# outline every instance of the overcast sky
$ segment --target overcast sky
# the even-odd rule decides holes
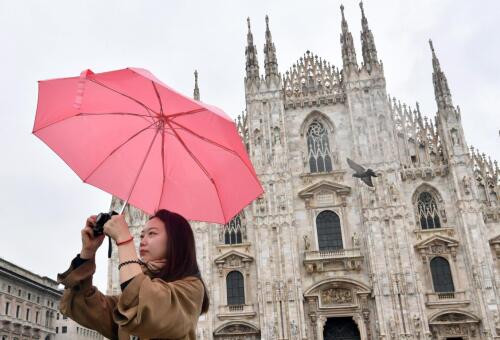
[[[80,231],[87,216],[108,209],[111,196],[84,183],[43,143],[31,134],[37,102],[37,80],[78,75],[86,67],[99,72],[132,66],[147,68],[167,84],[188,95],[192,95],[194,68],[199,70],[201,99],[222,108],[234,118],[245,108],[243,82],[245,62],[244,55],[247,29],[246,18],[250,16],[262,70],[265,16],[270,15],[270,26],[276,47],[280,72],[284,73],[307,49],[340,67],[340,1],[255,1],[144,1],[112,0],[72,1],[31,1],[1,0],[0,5],[0,62],[1,68],[0,99],[0,257],[41,275],[55,278],[57,273],[65,270],[80,248]],[[433,0],[406,1],[396,0],[366,0],[365,9],[377,45],[379,58],[383,60],[388,92],[402,101],[412,105],[418,100],[423,113],[432,117],[436,111],[432,83],[432,66],[428,39],[432,38],[443,69],[447,76],[455,104],[460,105],[467,142],[496,159],[500,158],[498,131],[500,127],[498,99],[500,95],[500,34],[496,16],[500,13],[500,2],[496,0],[476,2],[471,1]],[[359,62],[361,57],[359,37],[361,16],[358,1],[345,0],[345,14],[354,37]],[[107,270],[106,250],[104,245],[99,252],[95,284],[105,291]]]

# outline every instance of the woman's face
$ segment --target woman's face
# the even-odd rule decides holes
[[[165,259],[166,255],[167,234],[163,222],[158,218],[153,218],[147,222],[142,231],[140,236],[141,240],[140,245],[140,257],[145,261],[151,261],[156,260]]]

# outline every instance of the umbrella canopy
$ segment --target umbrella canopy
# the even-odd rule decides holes
[[[76,77],[39,81],[38,103],[33,133],[44,142],[65,161],[82,180],[124,200],[150,214],[162,208],[177,212],[192,220],[220,223],[226,223],[254,199],[264,192],[251,164],[234,122],[220,109],[192,99],[177,92],[159,80],[147,70],[134,68],[98,73],[87,70]]]

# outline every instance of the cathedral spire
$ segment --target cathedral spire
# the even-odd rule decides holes
[[[196,70],[194,71],[195,81],[195,85],[193,93],[193,97],[194,99],[199,101],[200,99],[200,93],[198,85],[198,71]]]
[[[246,62],[246,79],[249,80],[255,79],[259,79],[259,67],[257,57],[257,51],[255,46],[253,42],[253,35],[251,31],[250,22],[250,18],[247,18],[248,29],[247,40],[247,46],[245,50]]]
[[[431,50],[432,54],[433,74],[433,82],[435,95],[435,99],[438,106],[438,110],[445,109],[453,106],[451,95],[448,85],[447,79],[444,73],[441,69],[440,65],[439,60],[436,55],[432,41],[429,38],[429,43]]]
[[[266,22],[265,43],[264,47],[265,61],[265,77],[266,79],[271,76],[278,76],[278,69],[276,53],[275,45],[274,45],[269,27],[269,18],[266,14],[265,20]]]
[[[368,21],[365,15],[363,4],[362,0],[359,4],[362,14],[362,21],[361,19],[362,27],[361,37],[362,47],[362,51],[364,63],[369,70],[373,67],[372,66],[377,64],[378,62],[377,52],[375,44],[373,35],[368,25]]]
[[[357,70],[357,66],[356,55],[353,42],[352,35],[349,30],[347,22],[344,15],[344,6],[342,5],[340,6],[342,17],[341,26],[342,32],[340,38],[342,52],[342,56],[344,69],[348,72],[352,69]]]

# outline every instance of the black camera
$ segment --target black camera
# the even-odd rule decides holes
[[[93,227],[93,233],[94,237],[96,237],[103,234],[103,227],[106,222],[110,220],[113,215],[118,215],[118,213],[114,211],[113,211],[109,213],[99,213],[96,219],[96,223]]]

